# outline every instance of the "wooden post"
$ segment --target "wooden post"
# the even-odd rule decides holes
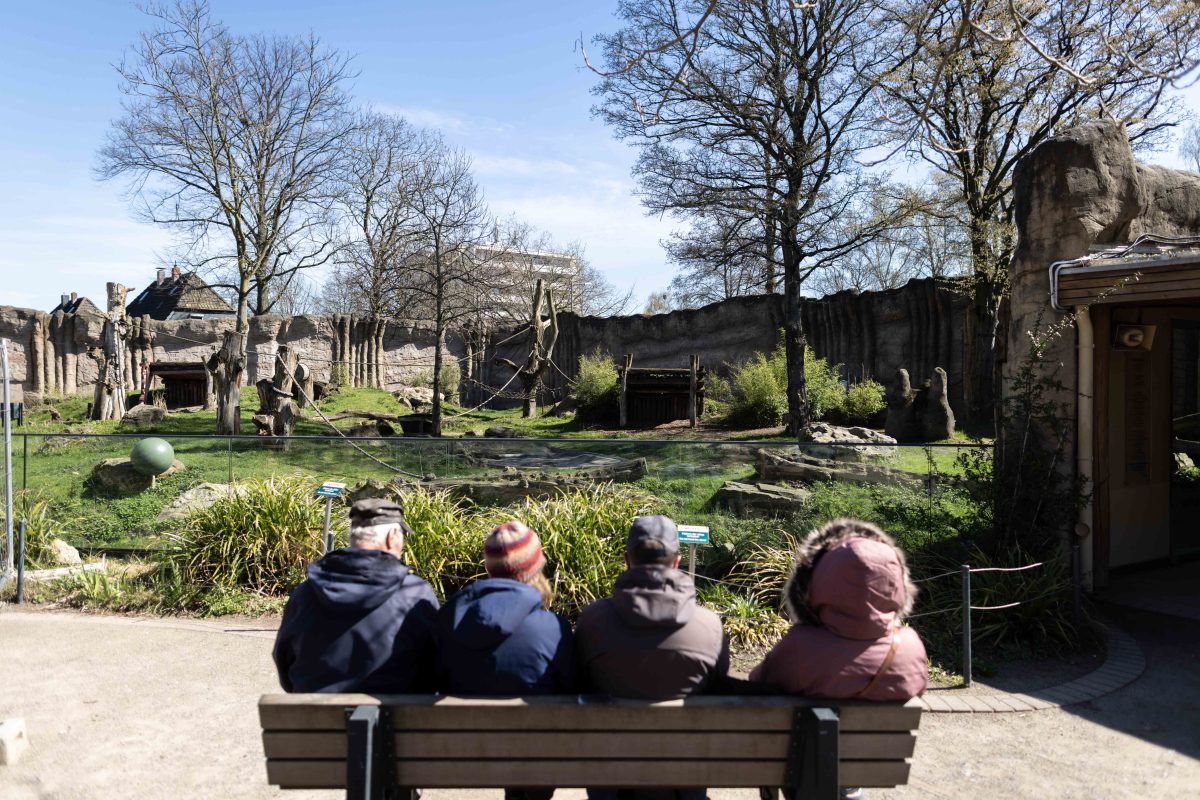
[[[691,429],[697,427],[697,407],[699,356],[694,354],[689,357],[690,364],[689,365],[689,421]]]
[[[619,427],[626,428],[628,421],[627,396],[628,375],[632,365],[632,354],[625,354],[623,357],[623,369],[622,373],[619,400]]]

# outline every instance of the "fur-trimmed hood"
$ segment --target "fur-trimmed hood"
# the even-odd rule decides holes
[[[785,590],[788,609],[795,623],[824,626],[832,632],[845,638],[867,640],[879,638],[911,611],[917,590],[910,580],[904,556],[891,538],[876,526],[858,520],[837,519],[812,532],[797,549],[794,570]]]

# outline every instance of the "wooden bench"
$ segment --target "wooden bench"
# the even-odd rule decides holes
[[[374,800],[393,787],[448,788],[560,787],[782,787],[787,798],[835,799],[839,786],[890,787],[907,783],[921,712],[920,702],[886,703],[817,700],[776,696],[704,696],[654,703],[571,696],[494,699],[420,695],[294,694],[262,696],[259,706],[269,783],[284,789],[345,789],[352,800]]]

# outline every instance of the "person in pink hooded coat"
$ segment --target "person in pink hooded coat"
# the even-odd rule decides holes
[[[902,623],[916,597],[916,588],[910,580],[904,556],[890,537],[874,524],[852,519],[836,519],[809,534],[796,553],[794,571],[785,588],[786,603],[794,625],[750,674],[750,680],[774,686],[788,693],[834,698],[859,698],[883,701],[904,700],[921,694],[927,686],[928,670],[926,650],[916,631]]]

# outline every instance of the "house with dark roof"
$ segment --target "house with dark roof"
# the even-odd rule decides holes
[[[60,303],[50,311],[50,315],[61,311],[67,314],[80,314],[104,317],[104,313],[89,299],[79,295],[75,292],[61,294]]]
[[[193,272],[183,272],[175,266],[168,277],[166,269],[159,269],[156,281],[144,289],[128,306],[127,314],[132,317],[147,316],[156,320],[201,319],[223,318],[235,315],[235,310],[215,291]]]

